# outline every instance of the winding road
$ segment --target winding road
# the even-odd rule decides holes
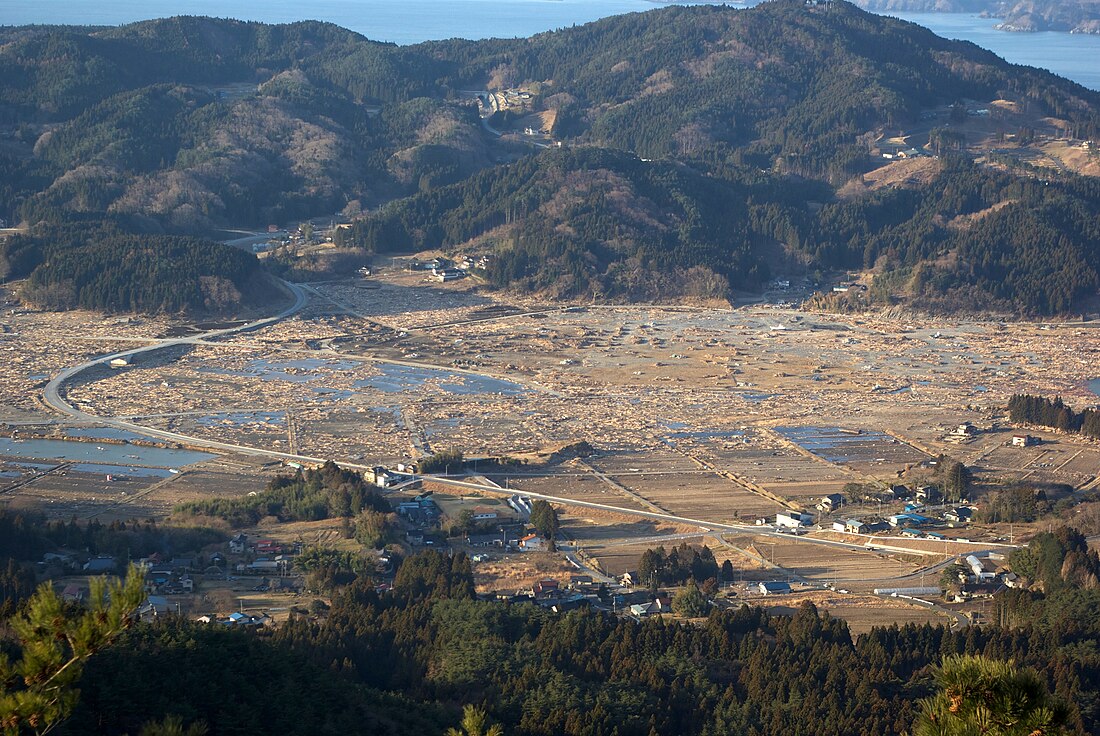
[[[65,385],[81,373],[96,366],[106,365],[116,359],[128,359],[143,354],[178,345],[192,345],[216,338],[259,329],[276,323],[299,312],[308,301],[305,290],[297,284],[282,282],[294,297],[293,303],[278,314],[234,327],[214,330],[191,336],[158,340],[148,345],[99,357],[81,364],[63,370],[47,383],[43,391],[43,399],[52,408],[73,419],[125,430],[153,438],[198,447],[252,455],[309,462],[325,462],[320,459],[208,440],[168,431],[155,429],[118,419],[91,414],[75,407],[66,400],[63,390]]]

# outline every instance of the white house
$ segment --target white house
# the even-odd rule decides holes
[[[542,551],[546,549],[546,540],[535,534],[531,534],[522,538],[519,543],[520,548],[524,551]]]
[[[777,513],[775,522],[778,527],[797,528],[810,525],[813,521],[812,515],[801,512],[792,511],[782,512]]]

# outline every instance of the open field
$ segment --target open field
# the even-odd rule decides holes
[[[810,601],[819,609],[845,621],[853,635],[869,632],[873,627],[893,624],[904,625],[908,623],[921,624],[946,624],[950,621],[944,613],[919,606],[872,596],[854,596],[839,595],[828,592],[809,591],[802,593],[753,599],[754,603],[767,607],[770,613],[781,615],[792,615],[804,601]]]
[[[8,309],[0,324],[0,348],[8,358],[0,369],[0,418],[13,442],[0,448],[0,504],[44,511],[53,518],[163,518],[182,500],[256,492],[278,468],[273,452],[364,464],[401,462],[442,449],[460,449],[468,456],[516,456],[525,462],[489,476],[501,487],[613,508],[561,507],[565,531],[609,572],[632,570],[641,551],[671,535],[696,534],[747,575],[771,574],[770,564],[812,582],[890,578],[915,570],[918,556],[848,547],[827,547],[800,539],[736,534],[721,542],[704,525],[750,525],[785,508],[812,509],[820,497],[853,483],[869,488],[920,481],[930,460],[942,453],[970,464],[981,479],[1086,485],[1100,474],[1100,446],[1058,433],[1031,431],[1042,443],[1026,448],[1009,447],[1013,431],[1001,410],[1011,393],[1057,394],[1078,408],[1098,401],[1085,387],[1100,371],[1097,325],[968,322],[907,316],[818,314],[764,304],[731,309],[645,306],[555,306],[487,293],[471,278],[443,286],[418,273],[382,269],[381,276],[310,285],[306,308],[272,325],[143,353],[126,366],[88,370],[63,389],[65,400],[85,413],[185,435],[199,450],[206,441],[239,446],[242,452],[150,460],[138,437],[71,436],[75,424],[46,409],[38,396],[47,378],[92,356],[203,330],[161,320],[131,320]],[[39,456],[16,444],[24,438],[116,443],[104,449],[125,472],[94,458],[65,466],[64,454]],[[844,507],[838,515],[885,515],[901,508],[877,503]],[[551,449],[584,440],[595,450],[590,457],[556,456]],[[978,435],[964,440],[952,434],[965,421],[978,427]],[[967,530],[976,539],[1004,535],[996,528]],[[643,519],[647,512],[681,519]]]

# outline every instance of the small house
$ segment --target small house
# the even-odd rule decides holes
[[[593,578],[589,575],[570,575],[569,587],[573,589],[586,588],[591,587],[594,583]]]
[[[974,580],[978,582],[986,582],[994,580],[996,576],[995,572],[988,569],[981,559],[974,555],[968,555],[965,559],[965,563],[969,569]]]
[[[195,560],[192,558],[173,558],[170,564],[171,569],[175,572],[189,572],[195,568]]]
[[[926,485],[922,485],[917,487],[916,495],[917,499],[923,502],[930,503],[936,503],[941,497],[940,490],[934,486]]]
[[[775,582],[763,582],[759,583],[758,588],[759,592],[763,595],[777,595],[786,594],[791,592],[791,588],[789,583],[785,582],[773,581]]]
[[[973,509],[966,507],[960,507],[951,509],[944,513],[944,520],[950,523],[969,523],[973,518],[974,513]]]
[[[888,490],[883,492],[883,499],[889,501],[900,500],[904,500],[912,497],[912,492],[907,486],[899,484],[892,485]]]
[[[117,561],[111,557],[98,557],[90,560],[82,566],[85,573],[92,575],[99,575],[117,572]]]
[[[138,608],[138,616],[140,620],[149,620],[158,616],[166,615],[172,612],[172,607],[164,596],[149,595],[142,605]]]
[[[247,548],[248,539],[246,535],[242,533],[239,533],[229,540],[229,549],[230,553],[241,554],[245,552]]]
[[[505,532],[501,530],[480,534],[467,534],[466,541],[470,546],[481,547],[491,546],[498,547],[503,547],[506,542],[507,536]]]
[[[545,579],[537,582],[533,587],[533,591],[536,596],[552,591],[557,591],[559,588],[559,581],[552,579]]]
[[[465,272],[456,268],[433,269],[433,275],[437,281],[443,283],[463,278],[467,275]]]
[[[542,551],[546,549],[547,545],[545,540],[537,534],[530,534],[520,539],[519,546],[523,551],[531,552],[536,551]]]
[[[888,518],[889,524],[893,527],[918,527],[926,525],[932,520],[927,517],[913,513],[894,514]]]
[[[84,600],[88,591],[83,587],[74,583],[69,583],[63,590],[61,594],[62,599],[67,602],[73,602],[78,603]]]
[[[477,506],[472,511],[472,520],[476,522],[479,521],[492,521],[498,519],[498,514],[495,510],[482,506]]]
[[[1017,434],[1012,436],[1011,441],[1011,446],[1026,448],[1038,444],[1038,440],[1032,436],[1024,434]]]
[[[813,521],[812,515],[796,511],[789,511],[777,513],[775,522],[778,527],[793,528],[797,528],[810,525]]]
[[[858,534],[862,534],[867,533],[868,529],[867,525],[858,519],[850,519],[843,523],[847,533]]]
[[[844,498],[842,494],[838,493],[834,493],[823,496],[818,505],[819,510],[830,512],[835,510],[844,504]]]
[[[364,473],[365,478],[377,487],[386,488],[395,485],[401,481],[402,477],[383,466],[375,466]]]

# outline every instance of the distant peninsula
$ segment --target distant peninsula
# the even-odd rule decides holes
[[[1100,33],[1100,3],[1096,0],[857,0],[856,4],[865,9],[877,12],[913,12],[978,13],[1002,20],[996,26],[999,30],[1022,32],[1052,31],[1095,34]]]

